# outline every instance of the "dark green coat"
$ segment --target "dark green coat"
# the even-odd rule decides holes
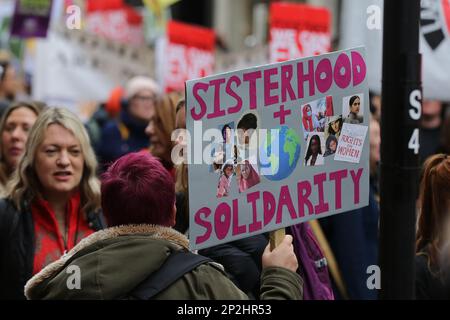
[[[139,225],[109,228],[98,232],[81,241],[75,248],[64,257],[48,266],[30,280],[25,287],[26,296],[30,299],[127,299],[129,294],[134,288],[162,265],[172,250],[188,250],[188,241],[186,237],[173,229],[156,226]],[[246,295],[236,287],[226,275],[221,266],[215,263],[206,263],[189,272],[155,297],[157,299],[249,299]],[[266,299],[302,299],[302,281],[298,274],[282,268],[268,268],[262,273],[261,298]],[[73,264],[80,268],[80,289],[68,289],[67,282],[72,283],[73,275]]]

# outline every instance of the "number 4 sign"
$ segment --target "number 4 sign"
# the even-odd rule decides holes
[[[409,102],[411,107],[409,110],[409,115],[412,120],[419,120],[421,116],[421,99],[422,99],[420,90],[415,90],[411,91],[409,98]],[[418,154],[419,152],[419,129],[415,127],[408,143],[408,148],[412,150],[414,150],[414,154]]]

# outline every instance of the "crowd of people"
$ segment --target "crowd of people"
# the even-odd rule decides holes
[[[165,94],[154,80],[139,76],[131,79],[124,88],[116,88],[108,101],[102,104],[87,123],[83,123],[76,115],[64,108],[47,106],[43,103],[17,100],[10,84],[14,73],[7,63],[2,63],[0,70],[0,109],[1,113],[0,184],[0,299],[322,299],[377,299],[377,291],[367,288],[367,268],[378,263],[379,206],[378,187],[378,167],[380,159],[380,112],[376,97],[371,97],[370,140],[370,189],[369,206],[309,223],[303,223],[286,228],[287,234],[280,245],[271,250],[268,234],[262,234],[200,250],[197,255],[189,251],[189,192],[187,164],[172,163],[173,145],[185,143],[182,133],[173,139],[173,130],[186,128],[186,107],[182,93]],[[448,213],[450,193],[450,159],[448,155],[448,130],[432,151],[427,150],[421,181],[418,206],[416,294],[418,298],[450,298],[450,223]],[[323,156],[320,144],[314,136],[310,139],[306,165],[314,165],[336,151],[337,137],[330,135]],[[218,182],[217,197],[227,196],[235,164],[226,162],[220,167],[221,177]],[[357,97],[349,100],[349,107],[355,114],[334,119],[328,128],[330,132],[345,122],[356,121],[361,100]],[[73,264],[82,269],[81,290],[72,290],[66,286]],[[240,189],[245,190],[244,180],[251,172],[250,163],[243,163],[236,168]],[[250,128],[241,123],[237,126],[245,132]],[[224,127],[224,140],[230,139]],[[153,283],[164,278],[163,285]],[[329,266],[331,260],[338,262]]]

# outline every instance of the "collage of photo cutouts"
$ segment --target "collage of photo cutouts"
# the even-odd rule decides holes
[[[359,124],[363,124],[363,93],[345,97],[344,96],[342,106],[342,113],[335,115],[333,104],[333,97],[329,96],[312,101],[301,106],[301,110],[303,130],[306,143],[305,155],[303,160],[304,166],[316,166],[324,164],[325,158],[335,154],[338,144],[340,134],[344,123]]]
[[[344,123],[363,124],[363,94],[357,94],[343,98],[341,113],[339,111],[335,115],[333,104],[333,97],[329,96],[301,105],[301,119],[306,145],[303,161],[304,166],[315,166],[324,165],[326,158],[336,153],[339,139]],[[254,113],[245,113],[238,121],[236,126],[234,121],[223,125],[218,128],[222,133],[222,141],[214,146],[211,153],[212,161],[211,171],[218,175],[217,198],[228,197],[232,186],[235,183],[240,193],[260,183],[260,177],[255,166],[258,159],[246,158],[251,136],[258,129],[258,116]],[[235,144],[234,139],[236,134],[239,143]]]
[[[234,122],[228,123],[220,127],[222,134],[223,142],[212,148],[212,155],[213,159],[212,170],[218,175],[217,198],[229,196],[232,184],[235,183],[240,193],[256,185],[260,182],[260,177],[257,168],[253,165],[257,163],[257,159],[245,158],[246,152],[250,145],[250,139],[253,133],[255,134],[258,127],[258,117],[253,113],[246,113],[238,121],[236,127]],[[236,145],[234,142],[234,136],[233,132],[237,134],[238,142]]]

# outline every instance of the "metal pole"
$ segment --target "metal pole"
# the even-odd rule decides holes
[[[420,0],[389,0],[384,2],[383,53],[381,140],[381,167],[380,186],[381,230],[380,239],[381,299],[413,299],[415,286],[414,263],[415,245],[416,199],[418,186],[419,162],[419,136],[418,121],[421,115],[421,56],[418,52],[419,38]]]

